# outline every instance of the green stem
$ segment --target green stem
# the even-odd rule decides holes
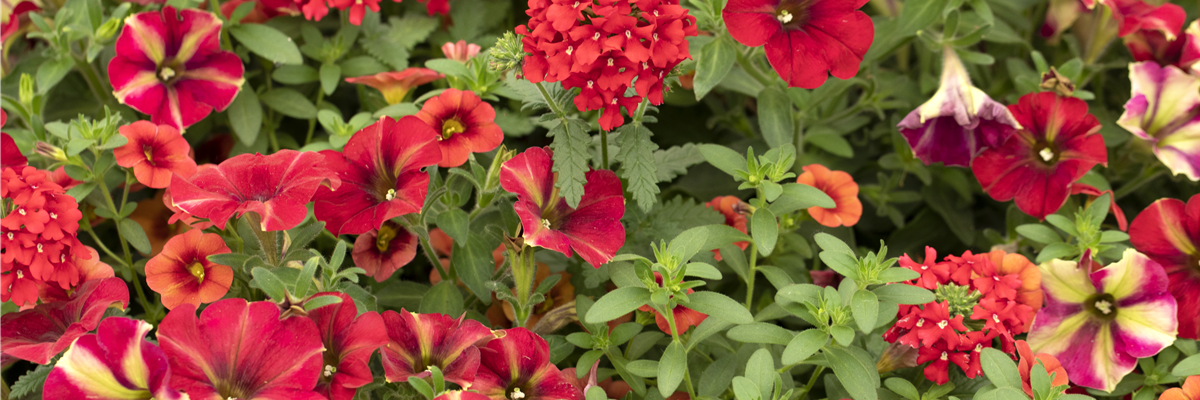
[[[513,304],[514,312],[516,317],[514,322],[515,326],[522,327],[526,326],[529,317],[532,304],[530,304],[533,290],[533,285],[535,277],[535,269],[533,261],[533,252],[532,248],[527,247],[521,251],[508,250],[508,254],[514,282],[516,294],[516,304]]]
[[[317,121],[315,117],[307,122],[309,123],[304,145],[308,145],[311,141],[314,133]],[[323,99],[324,95],[324,88],[318,88],[316,100],[314,104],[319,106]]]
[[[426,256],[438,272],[440,277],[444,280],[448,280],[454,282],[455,277],[451,277],[440,263],[440,259],[438,258],[434,249],[433,250],[427,233],[423,235],[417,234],[419,242]]]
[[[819,377],[824,371],[826,367],[822,366],[817,366],[814,371],[806,385],[798,395],[798,399],[802,400],[806,399],[811,390]]]
[[[84,78],[92,92],[99,102],[107,106],[116,107],[111,102],[111,96],[104,92],[104,85],[97,72],[92,65],[82,58],[76,57],[72,54],[76,67]]]
[[[747,310],[753,312],[754,293],[754,289],[756,277],[757,247],[755,243],[751,242],[749,249],[751,251],[749,263],[749,268],[747,274],[747,293],[746,304]]]
[[[558,104],[553,100],[551,96],[548,92],[543,85],[541,81],[535,84],[538,89],[544,100],[555,114],[565,121],[566,116],[564,110],[560,108]]]
[[[674,314],[673,310],[664,307],[658,310],[660,314],[666,317],[671,333],[673,342],[682,344],[675,321],[673,316]],[[685,368],[685,376],[684,374],[685,385],[690,398],[695,399],[696,395],[690,378],[689,368]],[[688,347],[684,346],[685,352],[684,357],[686,366],[686,359],[688,351]]]
[[[92,228],[90,223],[84,223],[80,226],[90,235],[93,240],[102,251],[117,262],[124,267],[128,267],[128,265],[124,263],[124,259],[114,253],[101,241]]]
[[[755,66],[747,53],[753,53],[757,50],[754,48],[748,48],[748,52],[737,52],[737,59],[738,65],[742,67],[749,75],[766,87],[769,87],[773,85],[773,81],[762,72]]]
[[[127,241],[121,233],[119,227],[123,218],[112,199],[111,193],[103,176],[98,176],[96,181],[110,211],[115,216],[114,223],[118,225],[117,234],[124,255],[123,260],[125,265],[129,270],[133,279],[133,283],[140,302],[146,315],[148,320],[153,324],[157,323],[157,315],[151,315],[151,303],[147,298],[142,287],[141,279],[133,266],[132,257]]]
[[[1124,185],[1119,189],[1114,192],[1113,201],[1118,200],[1134,192],[1146,184],[1155,180],[1167,171],[1156,168],[1151,168],[1155,172],[1148,173],[1144,173],[1133,181]]]

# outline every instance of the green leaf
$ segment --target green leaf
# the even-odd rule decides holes
[[[762,400],[761,393],[753,380],[742,376],[733,377],[732,384],[736,400]]]
[[[701,154],[711,164],[729,175],[736,177],[738,171],[746,171],[747,167],[747,160],[743,155],[725,146],[714,144],[703,144],[698,146]]]
[[[398,310],[403,309],[409,311],[418,311],[424,295],[430,288],[430,286],[410,281],[394,281],[378,291],[377,302],[382,308]]]
[[[848,326],[838,325],[830,328],[831,335],[838,345],[845,346],[851,346],[855,335],[854,330]]]
[[[866,290],[857,290],[853,295],[850,303],[852,314],[859,327],[861,332],[869,334],[874,328],[878,318],[879,308],[879,300],[875,294]]]
[[[305,311],[311,311],[321,307],[341,303],[343,298],[333,295],[324,295],[322,296],[318,296],[308,300],[304,304]]]
[[[681,342],[673,341],[665,350],[658,366],[657,376],[658,390],[664,397],[673,394],[683,380],[687,367],[687,362],[686,351]]]
[[[1017,233],[1029,239],[1039,243],[1049,244],[1062,242],[1061,236],[1051,228],[1040,224],[1025,224],[1016,227]]]
[[[914,385],[910,382],[901,378],[889,378],[884,381],[884,386],[895,393],[909,400],[920,400],[920,395]]]
[[[643,125],[639,123],[624,125],[617,130],[620,150],[616,158],[621,161],[620,175],[627,183],[626,190],[631,193],[634,200],[643,212],[649,212],[658,201],[659,186],[658,167],[653,153],[659,148],[651,139],[653,133]]]
[[[804,136],[804,140],[806,144],[811,144],[831,154],[845,158],[852,158],[854,153],[853,149],[848,141],[840,135],[832,132],[827,133],[809,134]]]
[[[263,116],[262,107],[257,95],[249,83],[245,83],[237,96],[228,108],[227,113],[232,130],[242,144],[248,147],[253,145],[257,139],[262,126]]]
[[[754,352],[747,363],[745,371],[745,376],[752,381],[754,381],[760,392],[761,399],[770,399],[774,384],[778,377],[778,373],[775,368],[772,355],[769,350],[760,348]]]
[[[151,249],[151,245],[142,227],[136,221],[129,219],[121,219],[118,224],[118,229],[122,237],[132,246],[141,253],[146,254],[150,253]]]
[[[554,140],[551,144],[553,151],[553,170],[557,175],[556,187],[560,189],[560,194],[566,201],[568,206],[573,208],[578,206],[583,194],[586,179],[585,174],[589,171],[588,163],[590,152],[591,137],[588,133],[589,127],[576,119],[561,123],[549,131],[548,136],[553,136]]]
[[[717,268],[707,263],[695,262],[687,264],[686,269],[685,276],[697,277],[712,280],[718,280],[722,279],[723,275]]]
[[[1053,259],[1067,259],[1079,254],[1079,248],[1074,245],[1065,243],[1053,243],[1044,247],[1038,254],[1035,263],[1040,264]]]
[[[415,376],[409,376],[407,379],[407,383],[415,390],[420,394],[427,399],[433,399],[435,394],[433,389],[431,385],[423,379],[419,378]]]
[[[849,255],[853,257],[855,254],[853,250],[840,239],[828,233],[821,232],[814,235],[813,239],[822,250],[827,251],[841,253]]]
[[[696,292],[688,295],[689,302],[687,307],[715,318],[721,319],[738,325],[747,324],[754,322],[751,314],[744,306],[725,295],[720,293],[708,291]],[[610,293],[604,297],[609,297],[613,292]],[[617,316],[624,315],[623,313]]]
[[[629,372],[635,375],[646,378],[653,378],[657,376],[660,362],[655,360],[635,360],[628,363],[626,367]]]
[[[736,60],[738,48],[722,35],[702,47],[696,63],[696,72],[694,82],[694,90],[697,100],[702,98],[722,81],[731,70]]]
[[[1025,395],[1022,388],[1001,387],[1001,388],[980,394],[974,397],[975,400],[1028,400],[1029,396]],[[1060,399],[1065,399],[1065,397],[1060,397]]]
[[[585,395],[585,400],[608,400],[607,395],[603,388],[597,386],[593,386],[589,389],[588,389]]]
[[[272,300],[279,301],[286,299],[287,295],[287,291],[283,281],[270,270],[262,267],[255,267],[251,272],[254,281],[263,292]]]
[[[773,213],[768,208],[761,208],[752,215],[751,222],[752,236],[758,248],[759,254],[765,257],[770,255],[773,251],[778,239],[779,229],[778,223]]]
[[[603,323],[617,318],[629,313],[650,302],[650,292],[643,287],[621,287],[606,294],[598,300],[595,303],[588,311],[584,319],[588,323]]]
[[[228,28],[230,34],[248,49],[274,63],[293,64],[303,64],[303,58],[298,48],[291,38],[274,28],[264,24],[240,24]]]
[[[731,355],[722,357],[717,359],[705,369],[698,382],[698,387],[697,392],[700,397],[717,397],[727,389],[731,384],[736,372],[737,366],[735,362],[736,357]]]
[[[982,368],[985,374],[992,383],[999,388],[1013,388],[1019,391],[1023,390],[1022,387],[1022,381],[1016,365],[1008,355],[994,348],[983,348],[980,359]]]
[[[830,196],[819,189],[808,185],[797,183],[788,183],[782,185],[782,191],[781,196],[770,205],[772,212],[777,215],[781,215],[788,214],[795,211],[809,208],[814,206],[826,208],[834,208],[836,205]]]
[[[1186,358],[1178,363],[1172,370],[1171,374],[1180,377],[1185,377],[1195,375],[1200,375],[1200,353]]]
[[[461,293],[457,286],[451,280],[445,280],[433,286],[424,296],[421,302],[419,313],[433,313],[446,314],[452,316],[457,316],[462,315],[464,308],[464,301]]]
[[[478,231],[468,233],[469,238],[464,245],[456,240],[451,255],[451,264],[471,292],[484,304],[491,304],[491,288],[488,283],[492,278],[492,274],[496,268],[492,252],[500,243],[500,239],[496,236],[485,233],[481,227]],[[451,209],[460,211],[460,209]]]
[[[933,293],[923,288],[905,284],[895,283],[881,286],[872,290],[879,302],[887,302],[901,304],[923,304],[929,302],[934,301],[934,297]]]
[[[19,377],[13,385],[7,398],[14,399],[19,399],[28,395],[42,390],[49,373],[54,369],[56,362],[52,362],[48,364],[41,365]]]
[[[795,335],[787,330],[777,325],[763,322],[756,322],[751,324],[736,326],[728,331],[726,335],[730,339],[745,343],[771,344],[786,345],[791,341]]]
[[[64,57],[44,62],[37,70],[36,75],[36,85],[38,94],[44,94],[49,92],[53,88],[69,74],[74,67],[74,65],[70,57]]]
[[[654,152],[654,163],[657,168],[657,179],[661,182],[665,182],[673,180],[678,176],[686,174],[688,167],[705,161],[696,144],[689,143],[682,146],[673,146],[665,150],[658,150]]]
[[[317,115],[317,109],[305,96],[293,89],[287,88],[277,88],[263,94],[260,100],[269,107],[287,116],[299,119],[315,119]],[[250,25],[238,25],[241,26],[249,26],[258,24],[252,24]]]
[[[796,334],[787,344],[782,354],[781,358],[782,364],[789,365],[799,363],[809,358],[824,346],[828,342],[830,338],[828,334],[821,330],[816,328],[811,328]]]
[[[341,68],[339,65],[332,63],[324,63],[320,68],[319,73],[322,89],[326,96],[332,95],[340,82],[341,74]]]
[[[838,379],[850,395],[856,400],[873,400],[878,399],[877,389],[880,385],[880,378],[873,359],[866,351],[856,347],[839,348],[830,346],[825,346],[824,350],[826,358]]]
[[[425,67],[446,75],[459,78],[468,78],[472,75],[464,64],[458,61],[442,58],[429,60],[425,63]]]
[[[318,70],[307,65],[283,65],[274,69],[271,75],[272,79],[278,82],[290,85],[300,85],[319,81],[320,77]]]
[[[772,86],[765,89],[758,94],[757,103],[759,125],[764,139],[771,148],[777,148],[785,144],[791,144],[795,138],[795,123],[793,117],[793,111],[792,102],[784,92],[777,87]]]
[[[469,221],[469,216],[465,211],[459,208],[452,208],[437,215],[437,226],[453,239],[456,244],[464,244],[468,243],[469,231],[468,227]]]

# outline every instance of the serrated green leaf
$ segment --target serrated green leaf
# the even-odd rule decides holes
[[[27,395],[41,390],[49,374],[54,369],[54,361],[44,365],[39,365],[34,369],[19,377],[16,382],[12,385],[10,394],[8,392],[8,398],[19,399]]]
[[[657,167],[657,171],[656,175],[659,182],[665,182],[673,180],[677,177],[687,173],[687,169],[691,166],[705,161],[696,144],[689,143],[682,146],[673,146],[664,150],[656,150],[654,153],[654,163]]]
[[[659,147],[650,139],[654,134],[643,125],[639,123],[624,125],[616,131],[619,135],[618,142],[620,150],[616,158],[621,162],[620,175],[627,183],[626,190],[632,193],[633,199],[644,212],[649,212],[657,201],[657,196],[659,192],[658,166],[655,161],[654,153]]]
[[[577,207],[582,197],[586,180],[586,174],[589,168],[588,163],[590,156],[589,148],[591,143],[591,138],[588,132],[589,127],[578,120],[571,120],[558,125],[549,131],[548,136],[553,136],[554,140],[551,144],[553,151],[553,170],[557,175],[556,187],[560,189],[560,194],[570,207]]]

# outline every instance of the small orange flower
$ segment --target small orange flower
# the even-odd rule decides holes
[[[821,164],[812,164],[801,168],[805,171],[798,177],[797,182],[811,186],[821,190],[831,197],[835,203],[835,208],[829,209],[814,206],[808,209],[809,214],[820,224],[828,227],[853,226],[859,221],[863,211],[862,203],[857,197],[859,189],[858,185],[849,174],[843,171],[832,171]]]
[[[1016,345],[1020,358],[1018,368],[1022,381],[1024,392],[1033,399],[1033,393],[1031,383],[1031,372],[1035,364],[1040,361],[1048,373],[1053,375],[1052,386],[1058,386],[1067,385],[1069,381],[1067,373],[1065,369],[1057,359],[1052,355],[1044,353],[1033,354],[1028,344],[1022,340],[1017,340]]]
[[[1020,304],[1027,305],[1036,311],[1042,308],[1044,296],[1041,286],[1041,273],[1038,266],[1029,261],[1024,255],[1014,253],[1010,254],[1002,250],[993,250],[985,255],[996,268],[996,275],[1001,276],[1015,274],[1020,278],[1021,286],[1017,288],[1016,301]],[[1029,326],[1025,326],[1018,332],[1024,332]]]
[[[152,188],[164,188],[169,187],[173,173],[188,177],[196,172],[196,162],[189,156],[190,146],[177,129],[169,125],[156,125],[148,121],[138,121],[131,124],[119,127],[119,133],[128,139],[127,144],[113,150],[118,165],[132,170],[138,182]]]
[[[346,82],[354,84],[363,84],[381,91],[389,105],[401,103],[408,92],[415,87],[441,79],[445,76],[433,70],[424,68],[408,68],[402,71],[382,72],[374,75],[346,78]]]
[[[409,263],[415,258],[418,245],[418,236],[404,227],[389,220],[376,230],[372,230],[358,236],[352,254],[355,265],[363,269],[379,283],[391,277],[393,273]]]
[[[219,234],[207,233],[194,229],[170,239],[159,254],[150,259],[146,265],[147,285],[162,296],[162,303],[170,310],[184,304],[197,305],[218,300],[228,292],[234,276],[231,267],[213,263],[206,258],[211,255],[231,252]]]
[[[735,196],[719,196],[704,204],[707,208],[713,209],[721,213],[725,219],[725,224],[738,230],[743,233],[748,233],[746,213],[748,209],[748,205],[739,198]],[[733,243],[740,249],[745,250],[748,246],[748,242],[743,241]],[[722,260],[719,250],[714,249],[715,260],[720,261]]]
[[[1200,400],[1200,375],[1194,375],[1187,378],[1181,388],[1170,388],[1160,395],[1159,400]]]

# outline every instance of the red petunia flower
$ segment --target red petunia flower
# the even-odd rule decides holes
[[[857,197],[859,189],[858,185],[849,174],[843,171],[833,171],[820,164],[811,164],[801,168],[805,171],[797,178],[797,182],[814,187],[823,191],[835,201],[835,208],[829,209],[815,206],[808,208],[809,215],[820,224],[828,227],[853,226],[858,222],[862,214],[862,203]]]
[[[316,195],[314,209],[316,218],[326,223],[326,227],[334,234],[361,234],[381,227],[384,221],[402,215],[419,212],[424,204],[429,184],[429,173],[421,169],[437,164],[442,158],[435,138],[438,133],[416,117],[406,116],[399,121],[386,117],[354,134],[341,152],[330,150],[322,151],[326,167],[333,171],[343,184],[340,188],[321,189]]]
[[[1018,104],[1008,107],[1023,128],[1014,133],[1000,147],[987,149],[972,162],[972,170],[985,191],[993,198],[1000,201],[1016,200],[1016,204],[1020,210],[1040,220],[1057,211],[1064,203],[1072,189],[1072,185],[1096,164],[1107,165],[1107,153],[1102,136],[1098,134],[1100,126],[1095,117],[1088,113],[1087,104],[1079,99],[1062,97],[1050,92],[1028,94],[1020,98]]]
[[[389,310],[382,314],[389,341],[381,350],[382,360],[388,382],[402,382],[412,376],[423,378],[430,377],[429,366],[436,366],[441,369],[445,380],[466,387],[472,386],[472,382],[478,383],[477,376],[480,364],[480,349],[474,345],[494,338],[492,331],[477,321],[466,319],[465,314],[456,319],[444,314],[416,314],[402,309],[399,313]]]
[[[239,23],[264,23],[273,18],[283,16],[295,16],[301,14],[301,9],[295,0],[233,0],[220,3],[220,9],[221,13],[227,19],[231,17],[234,10],[242,4],[249,2],[254,2],[254,7]],[[325,1],[319,1],[323,6]]]
[[[325,395],[331,400],[351,400],[355,395],[358,388],[372,382],[373,378],[368,362],[375,350],[387,344],[388,340],[383,320],[378,312],[369,311],[359,315],[354,300],[344,293],[332,292],[321,292],[312,297],[330,295],[337,296],[343,300],[339,303],[325,306],[309,311],[308,316],[318,327],[325,350],[323,356],[324,367],[316,388],[317,392]]]
[[[1186,204],[1178,199],[1165,198],[1156,201],[1140,213],[1131,224],[1129,233],[1131,242],[1136,249],[1163,266],[1169,280],[1169,290],[1178,303],[1178,337],[1186,339],[1200,339],[1200,316],[1196,311],[1200,306],[1200,194],[1190,198]]]
[[[390,278],[393,273],[409,263],[416,257],[418,241],[417,236],[402,226],[388,220],[379,229],[366,232],[357,237],[352,254],[355,266],[365,269],[367,275],[372,276],[378,283]]]
[[[522,222],[524,243],[560,252],[570,258],[575,251],[587,262],[597,268],[611,260],[624,243],[625,231],[620,221],[624,213],[625,205],[620,181],[611,170],[594,170],[587,172],[583,195],[577,207],[568,206],[566,200],[560,197],[555,186],[555,177],[551,151],[534,146],[503,164],[500,174],[501,187],[506,191],[517,194],[518,200],[514,207]]]
[[[473,92],[451,88],[426,101],[416,116],[432,128],[438,145],[441,150],[442,158],[437,166],[445,168],[456,167],[465,164],[470,154],[491,151],[502,143],[504,136],[499,126],[494,123],[496,114],[492,106],[482,100]]]
[[[424,3],[426,7],[427,13],[429,16],[440,15],[448,15],[450,11],[450,7],[449,0],[418,0],[418,2]]]
[[[224,229],[228,219],[235,213],[240,216],[248,212],[256,212],[261,219],[260,229],[264,231],[290,230],[304,220],[308,213],[307,205],[319,187],[327,186],[337,188],[341,182],[334,172],[322,165],[324,158],[320,154],[311,152],[299,152],[285,149],[270,155],[244,154],[228,159],[215,168],[201,168],[189,179],[175,174],[172,179],[171,192],[173,206],[197,217],[208,218],[218,229]]]
[[[26,166],[27,160],[15,143],[15,141],[6,133],[0,133],[0,168],[13,168],[18,169]]]
[[[1169,3],[1158,6],[1147,3],[1142,0],[1101,0],[1101,2],[1112,10],[1114,19],[1119,23],[1118,36],[1125,37],[1140,31],[1155,31],[1163,35],[1169,40],[1174,40],[1176,33],[1180,31],[1186,18],[1186,14],[1182,7]]]
[[[401,103],[409,91],[418,86],[444,78],[444,75],[430,69],[413,67],[401,71],[383,72],[373,75],[345,78],[346,82],[354,84],[363,84],[379,90],[383,95],[387,103],[391,105]]]
[[[746,216],[749,212],[749,205],[736,196],[718,196],[709,202],[705,203],[706,207],[720,212],[724,217],[726,225],[734,228],[744,233],[748,233]],[[749,243],[744,241],[734,243],[739,249],[744,250],[748,247]],[[718,249],[713,249],[715,260],[720,261],[723,259]]]
[[[676,334],[684,334],[690,327],[697,326],[706,319],[708,315],[681,305],[676,305],[672,310],[673,318],[675,324]],[[643,305],[637,309],[643,312],[651,312],[654,316],[657,327],[663,332],[669,335],[672,333],[670,324],[666,317],[662,315],[650,305]],[[655,278],[658,284],[662,286],[662,276],[659,272],[654,272]],[[688,288],[687,294],[692,294],[695,290]]]
[[[581,390],[563,377],[560,371],[550,360],[548,343],[538,335],[524,328],[514,328],[504,331],[504,336],[489,342],[480,351],[481,367],[471,389],[485,395],[494,400],[518,399],[533,400],[581,400],[585,397]]]
[[[153,290],[162,295],[162,304],[171,310],[185,303],[194,306],[219,300],[227,293],[235,275],[231,267],[214,263],[207,259],[209,255],[230,253],[229,249],[220,235],[213,233],[204,233],[200,230],[194,229],[172,238],[165,245],[162,252],[150,259],[145,266],[147,284]]]
[[[152,398],[164,400],[178,400],[188,398],[169,387],[170,367],[165,355],[159,347],[146,340],[145,335],[154,327],[147,322],[123,317],[112,317],[101,322],[96,334],[91,334],[80,337],[54,366],[43,386],[43,399],[127,399]]]
[[[122,103],[151,116],[152,123],[169,125],[181,130],[203,119],[214,109],[221,111],[230,105],[242,86],[244,70],[243,64],[236,54],[221,49],[219,39],[222,22],[213,13],[195,9],[177,10],[167,5],[161,10],[138,13],[126,19],[124,27],[116,42],[116,55],[110,62],[107,69],[116,98]]]
[[[874,38],[874,26],[870,18],[859,10],[867,0],[730,0],[721,13],[732,36],[743,45],[754,47],[765,45],[768,60],[777,73],[792,87],[813,88],[821,86],[830,74],[841,79],[848,79],[857,74],[861,62]]]
[[[245,299],[232,298],[210,304],[197,318],[196,307],[186,304],[168,313],[159,326],[157,338],[171,365],[171,387],[187,393],[192,399],[217,399],[326,400],[325,396],[315,390],[322,366],[323,347],[319,330],[312,320],[302,317],[281,318],[278,305],[267,301],[248,303]]]
[[[196,172],[196,162],[189,156],[190,146],[177,129],[167,125],[159,125],[146,121],[138,121],[119,128],[119,132],[128,140],[127,144],[113,150],[118,165],[132,169],[138,182],[152,188],[162,189],[170,186],[172,174],[188,177]]]
[[[40,364],[47,364],[51,358],[66,348],[79,337],[96,328],[105,312],[111,306],[117,305],[123,310],[129,303],[129,293],[125,281],[119,278],[107,279],[86,281],[77,288],[68,301],[40,304],[28,310],[12,313],[7,313],[0,317],[0,325],[5,326],[0,332],[0,346],[4,354]]]

